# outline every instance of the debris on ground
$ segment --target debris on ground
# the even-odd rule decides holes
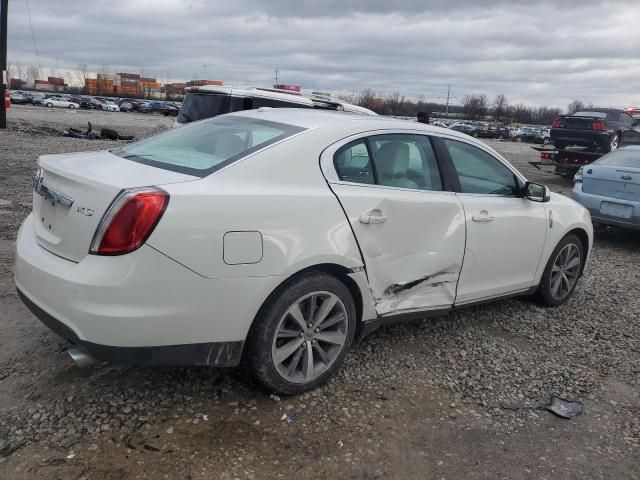
[[[298,411],[295,411],[293,412],[287,416],[286,421],[287,419],[287,423],[293,423],[300,419],[302,414]]]
[[[89,126],[85,132],[75,128],[68,128],[63,134],[63,136],[75,138],[94,140],[98,139],[119,140],[133,140],[135,135],[121,135],[116,130],[109,128],[102,128],[99,135],[93,131],[91,122],[87,122]]]
[[[548,403],[532,405],[501,405],[501,408],[508,410],[517,411],[543,409],[550,411],[560,417],[569,419],[581,414],[584,412],[584,406],[583,402],[567,400],[555,395],[553,395]]]
[[[584,404],[578,401],[570,401],[557,396],[552,396],[551,401],[545,408],[560,417],[569,419],[581,414],[584,412]]]

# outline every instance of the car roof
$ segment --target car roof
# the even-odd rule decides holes
[[[316,109],[281,108],[262,107],[258,109],[239,111],[227,115],[247,117],[286,124],[308,129],[343,123],[360,123],[364,130],[389,129],[420,130],[435,133],[447,133],[448,135],[468,139],[468,136],[452,130],[411,121],[382,116],[374,116],[328,110]]]

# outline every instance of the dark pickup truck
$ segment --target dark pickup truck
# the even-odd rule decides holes
[[[553,122],[550,134],[551,141],[556,148],[560,150],[572,145],[588,148],[606,153],[616,149],[619,145],[622,138],[622,132],[626,129],[631,128],[635,123],[634,119],[623,110],[593,108],[588,110],[576,112],[572,115],[561,115]]]

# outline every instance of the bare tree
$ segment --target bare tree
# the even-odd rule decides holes
[[[578,100],[573,100],[567,107],[568,113],[572,115],[573,114],[585,108],[585,104],[582,101]]]
[[[398,91],[388,94],[385,100],[385,110],[392,115],[402,115],[402,107],[405,101],[405,97],[400,94]]]
[[[88,65],[85,63],[81,63],[83,64],[78,64],[77,69],[76,69],[78,73],[79,79],[82,85],[84,86],[86,85],[86,81],[89,77],[89,72]]]
[[[376,98],[375,92],[371,89],[367,88],[360,92],[359,96],[358,94],[357,104],[364,107],[369,108],[373,106],[375,102]]]
[[[494,115],[497,120],[500,120],[505,117],[508,109],[508,100],[504,94],[501,93],[496,96],[494,101],[493,106]]]
[[[27,68],[27,74],[26,76],[29,83],[35,84],[35,80],[39,79],[40,77],[40,72],[41,74],[39,67],[34,65],[29,65]]]
[[[472,95],[467,95],[464,97],[462,102],[463,106],[463,111],[469,118],[474,119],[479,119],[487,115],[487,98],[486,94],[474,94]]]
[[[17,78],[21,79],[26,81],[26,70],[24,66],[21,62],[16,62],[16,66],[15,67]]]
[[[6,68],[7,84],[11,78],[14,78],[14,68],[11,61],[7,61],[6,66]]]

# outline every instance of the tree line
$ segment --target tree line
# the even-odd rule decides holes
[[[466,95],[460,105],[449,105],[448,109],[450,114],[472,120],[494,120],[504,123],[516,123],[550,125],[556,117],[564,112],[559,108],[546,106],[534,107],[522,103],[510,104],[505,94],[498,94],[491,102],[485,93]],[[385,95],[379,95],[371,89],[364,89],[360,93],[344,95],[340,97],[349,102],[368,108],[381,115],[410,116],[416,116],[418,112],[427,112],[433,116],[434,112],[442,113],[446,109],[442,103],[424,101],[424,96],[419,96],[415,101],[407,98],[399,92],[395,92]],[[594,107],[578,100],[574,100],[566,108],[567,113],[572,114],[585,108]]]

